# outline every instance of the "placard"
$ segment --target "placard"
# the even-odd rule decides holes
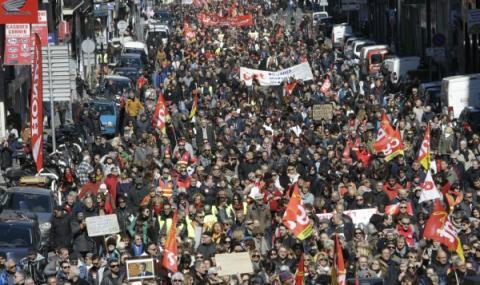
[[[314,104],[312,108],[312,116],[313,120],[317,121],[321,121],[322,119],[328,121],[332,119],[333,117],[333,105],[331,104]]]
[[[247,273],[253,273],[253,266],[248,252],[242,252],[238,253],[216,254],[215,256],[215,260],[217,267],[219,271],[218,272],[219,276],[223,276],[240,274]]]
[[[30,24],[7,24],[5,27],[5,48],[4,65],[31,65],[31,45]]]
[[[38,11],[38,23],[36,24],[32,24],[31,27],[32,43],[34,39],[34,35],[37,34],[39,35],[42,47],[47,46],[48,44],[48,28],[47,13],[45,10],[42,10]]]
[[[91,217],[86,218],[87,231],[89,236],[90,237],[103,236],[108,235],[115,234],[120,232],[120,230],[116,214],[110,214],[112,215],[107,215]]]
[[[378,209],[376,208],[366,208],[368,209],[363,209],[344,211],[344,214],[348,216],[352,219],[352,221],[355,226],[359,226],[360,224],[367,225],[368,225],[371,218],[374,214],[378,213]],[[334,213],[330,212],[331,213],[322,213],[316,215],[320,219],[318,220],[327,219],[331,219]]]

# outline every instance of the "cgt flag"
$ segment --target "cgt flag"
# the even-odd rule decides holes
[[[428,124],[425,133],[420,149],[418,155],[417,159],[424,168],[425,170],[429,170],[430,168],[430,124]]]
[[[419,203],[423,203],[422,202],[436,199],[440,199],[442,196],[440,192],[438,190],[432,177],[431,171],[429,168],[426,177],[424,181],[421,185],[422,191],[419,199]]]
[[[307,215],[307,212],[302,204],[297,183],[292,186],[294,187],[292,195],[288,204],[284,215],[282,221],[285,226],[291,231],[292,231],[296,238],[300,240],[303,240],[307,238],[311,235],[313,231],[313,227],[312,223]]]
[[[400,132],[392,127],[388,118],[385,113],[382,113],[381,125],[377,133],[376,142],[372,145],[377,154],[381,152],[385,155],[385,160],[389,161],[398,155],[403,155],[404,151],[404,145],[401,139]]]
[[[159,129],[164,133],[166,132],[166,118],[168,114],[168,109],[166,105],[166,102],[162,93],[158,96],[156,107],[154,113],[154,115],[152,119],[154,128]]]
[[[37,173],[43,168],[43,101],[42,66],[42,58],[41,41],[39,35],[35,33],[34,50],[34,58],[32,68],[32,84],[30,110],[30,119],[31,141],[32,154],[36,164]]]
[[[297,270],[295,274],[295,285],[304,285],[305,266],[304,257],[304,253],[302,253],[300,257]]]
[[[178,270],[177,262],[178,258],[177,251],[176,230],[177,218],[177,214],[175,210],[172,221],[172,223],[167,239],[165,243],[165,250],[163,255],[162,262],[163,267],[173,272],[177,272]]]
[[[341,247],[338,234],[336,234],[335,237],[334,263],[334,265],[332,269],[332,285],[346,285],[346,276],[345,263],[344,261],[342,247]]]
[[[445,210],[439,199],[435,199],[433,212],[427,222],[424,231],[424,236],[425,238],[437,241],[446,246],[450,251],[456,251],[460,258],[464,261],[464,255],[462,245],[455,227],[450,220],[449,215]]]

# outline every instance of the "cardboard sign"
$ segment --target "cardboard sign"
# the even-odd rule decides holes
[[[249,253],[247,252],[242,252],[241,253],[215,254],[215,260],[218,270],[219,276],[224,276],[240,274],[247,273],[253,273],[253,268]]]
[[[317,104],[312,107],[312,116],[313,120],[317,121],[321,121],[322,119],[328,121],[332,119],[333,117],[333,105],[331,104]]]
[[[87,231],[90,238],[91,237],[104,236],[119,233],[120,230],[116,214],[112,214],[110,215],[98,216],[86,218]]]
[[[7,24],[5,27],[5,48],[4,65],[31,65],[31,47],[30,24]]]

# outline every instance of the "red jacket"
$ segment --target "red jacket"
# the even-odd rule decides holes
[[[113,175],[108,175],[105,180],[104,183],[106,184],[108,191],[110,194],[112,198],[113,203],[116,203],[116,196],[118,181],[118,177]]]
[[[387,183],[386,183],[383,188],[383,191],[388,195],[390,202],[395,198],[397,197],[398,193],[398,192],[402,187],[403,186],[397,183],[392,187]]]
[[[399,225],[398,224],[397,229],[398,233],[405,238],[407,244],[410,248],[414,248],[415,244],[415,234],[412,226],[410,224],[407,230],[404,230],[403,226]]]

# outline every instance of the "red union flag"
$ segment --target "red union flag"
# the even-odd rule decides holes
[[[342,248],[339,239],[338,234],[335,235],[335,240],[334,265],[332,268],[332,273],[331,277],[332,277],[331,283],[337,285],[346,285],[346,272],[345,265]]]
[[[158,98],[153,118],[152,117],[154,129],[155,128],[159,129],[163,132],[165,133],[165,130],[166,118],[168,114],[168,110],[166,104],[163,94],[161,93]]]
[[[313,231],[313,227],[311,222],[308,216],[306,210],[302,204],[297,183],[295,183],[294,186],[293,193],[288,204],[284,215],[282,221],[285,226],[294,234],[297,239],[301,240],[305,239],[311,235]]]
[[[436,186],[434,182],[432,176],[431,171],[429,168],[425,179],[423,183],[421,184],[422,190],[419,200],[419,203],[430,200],[439,199],[441,198],[441,195]]]
[[[330,90],[331,86],[331,82],[329,77],[327,75],[327,77],[324,81],[320,89],[320,93],[321,92],[325,94]]]
[[[427,127],[418,155],[417,159],[423,167],[427,170],[430,168],[430,124],[428,124]]]
[[[195,33],[188,23],[186,22],[184,22],[183,28],[184,36],[186,39],[190,39],[195,38]]]
[[[457,232],[454,226],[451,222],[449,218],[449,214],[445,210],[439,199],[436,199],[435,202],[433,212],[427,222],[424,231],[424,238],[437,241],[446,246],[450,251],[456,251],[460,258],[464,259],[463,248],[460,240],[458,237]]]
[[[295,285],[304,285],[305,266],[304,258],[304,254],[302,253],[299,260],[297,270],[295,274]]]
[[[162,263],[163,267],[173,272],[177,272],[178,268],[177,263],[178,258],[177,251],[176,233],[177,215],[176,211],[175,211],[173,216],[172,223],[165,245],[165,250],[163,256]]]
[[[43,97],[42,74],[42,58],[41,43],[39,35],[35,33],[34,58],[32,69],[32,85],[30,107],[30,119],[31,141],[32,154],[36,164],[37,173],[43,166]]]
[[[399,131],[393,129],[385,112],[382,116],[381,125],[378,131],[376,141],[373,146],[377,154],[381,152],[385,155],[385,160],[389,161],[398,155],[402,154],[403,156],[404,145],[401,139]]]
[[[38,19],[38,0],[0,0],[0,24],[17,23],[37,23]]]

